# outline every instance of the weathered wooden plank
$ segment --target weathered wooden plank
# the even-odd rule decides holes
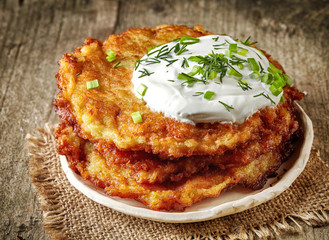
[[[56,62],[60,59],[63,53],[72,51],[77,46],[81,45],[87,36],[98,38],[105,37],[114,29],[118,5],[116,1],[106,1],[106,8],[104,1],[95,2],[83,1],[57,1],[1,1],[1,32],[0,55],[7,57],[1,58],[0,73],[1,88],[0,109],[0,150],[1,154],[0,175],[1,188],[0,195],[0,207],[1,211],[0,226],[0,239],[46,239],[42,224],[42,214],[37,196],[29,180],[27,169],[27,157],[24,148],[24,136],[37,126],[41,126],[50,119],[54,120],[52,103],[57,89],[55,77],[58,68]],[[108,12],[111,12],[111,16],[106,18]],[[106,25],[101,21],[107,20]]]

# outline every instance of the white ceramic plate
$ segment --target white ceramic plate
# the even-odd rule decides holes
[[[125,199],[117,197],[110,197],[87,181],[82,178],[69,168],[65,155],[60,157],[62,167],[70,183],[77,189],[91,199],[96,202],[126,214],[142,218],[165,222],[173,222],[178,223],[195,222],[213,219],[243,211],[261,204],[277,196],[287,189],[302,172],[308,160],[313,140],[313,130],[312,123],[310,119],[298,104],[298,115],[304,134],[297,144],[297,148],[293,155],[277,171],[279,177],[271,178],[262,189],[255,191],[237,187],[220,195],[219,197],[206,199],[189,207],[183,212],[170,212],[154,211],[146,208],[143,204],[131,199]]]

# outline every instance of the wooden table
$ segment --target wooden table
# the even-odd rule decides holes
[[[201,24],[208,30],[218,33],[226,33],[242,40],[252,35],[252,40],[258,41],[257,46],[266,50],[285,67],[286,71],[294,80],[295,85],[300,89],[308,92],[308,96],[300,103],[313,121],[315,133],[314,146],[320,150],[322,158],[329,164],[328,132],[329,118],[329,53],[328,49],[329,29],[329,3],[324,1],[297,0],[291,3],[284,3],[280,1],[262,1],[244,0],[230,1],[182,0],[178,1],[168,0],[123,1],[53,0],[46,1],[28,0],[1,0],[0,5],[0,157],[0,213],[0,239],[47,239],[42,223],[42,213],[36,193],[30,182],[27,169],[27,153],[24,147],[26,134],[48,122],[54,123],[58,121],[53,108],[53,100],[57,90],[55,75],[58,69],[57,62],[64,53],[73,51],[75,47],[80,46],[86,37],[91,37],[104,40],[112,33],[119,33],[133,27],[153,27],[159,24],[185,24],[189,26]],[[329,239],[329,226],[313,228],[303,224],[304,232],[296,235],[286,234],[277,239]]]

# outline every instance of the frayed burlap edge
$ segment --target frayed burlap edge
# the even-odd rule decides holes
[[[32,181],[38,192],[44,219],[43,223],[46,233],[55,239],[69,239],[68,234],[69,228],[65,224],[65,210],[58,200],[59,196],[58,192],[54,190],[53,183],[57,177],[51,176],[49,169],[51,167],[44,163],[44,159],[58,157],[58,155],[51,146],[55,146],[54,127],[46,124],[44,128],[37,129],[34,135],[28,134],[26,137],[29,156],[29,170]],[[324,205],[323,208],[306,212],[300,212],[284,216],[279,220],[257,226],[251,229],[247,229],[240,227],[232,232],[224,234],[220,231],[215,231],[204,234],[193,233],[176,236],[171,235],[169,239],[219,239],[223,240],[232,239],[264,239],[273,238],[285,232],[302,232],[303,229],[299,222],[303,222],[310,226],[322,226],[329,223],[329,210],[327,205]],[[311,156],[316,156],[321,161],[318,150],[312,148]],[[59,160],[58,162],[53,164],[59,164]]]

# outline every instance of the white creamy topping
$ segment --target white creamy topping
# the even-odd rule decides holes
[[[268,59],[257,49],[236,41],[229,36],[215,35],[199,37],[200,41],[193,44],[186,45],[187,50],[180,53],[174,48],[178,44],[180,51],[184,44],[180,44],[178,40],[157,47],[149,51],[149,55],[145,55],[136,65],[132,80],[134,87],[134,92],[137,97],[141,98],[141,90],[144,90],[145,94],[142,98],[150,109],[157,112],[162,112],[165,116],[173,118],[183,122],[193,123],[222,121],[227,122],[236,122],[240,123],[259,110],[268,106],[273,106],[277,105],[283,93],[273,95],[269,88],[271,86],[252,76],[253,71],[247,61],[239,65],[234,65],[234,59],[238,58],[244,60],[249,58],[253,58],[259,67],[259,75],[261,76],[267,73],[270,66]],[[219,72],[214,79],[205,79],[201,71],[192,77],[195,79],[201,80],[188,85],[184,80],[178,78],[179,74],[183,73],[187,74],[193,71],[193,66],[198,66],[202,67],[202,64],[188,59],[192,56],[200,56],[205,57],[211,54],[223,54],[228,61],[227,71],[221,80]],[[231,44],[237,44],[237,52],[231,50],[231,57],[229,57],[228,50]],[[203,94],[209,91],[215,93],[210,100],[205,98]],[[232,66],[242,77],[232,75]],[[249,51],[244,56],[239,54],[242,48]],[[169,53],[162,56],[166,49],[172,50]]]

